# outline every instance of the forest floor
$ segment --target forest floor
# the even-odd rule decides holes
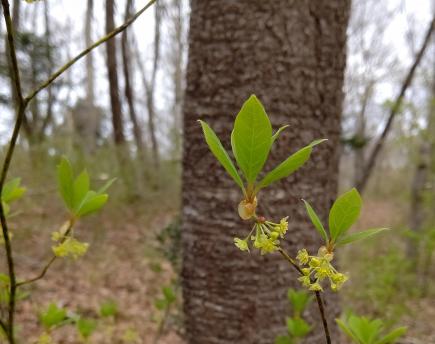
[[[45,278],[37,282],[29,289],[24,289],[27,295],[18,303],[17,330],[23,344],[34,344],[43,331],[37,315],[52,302],[84,317],[98,319],[99,307],[108,300],[116,301],[118,312],[115,318],[98,320],[98,326],[88,343],[99,344],[135,343],[144,344],[154,344],[162,314],[154,305],[156,299],[161,297],[161,287],[171,283],[176,275],[170,262],[161,254],[156,236],[178,216],[178,193],[167,190],[162,193],[150,194],[147,199],[128,203],[114,201],[98,215],[84,219],[78,224],[75,234],[78,238],[90,244],[89,252],[82,258],[76,261],[58,259]],[[378,241],[370,242],[365,246],[343,252],[341,259],[345,271],[351,271],[351,283],[343,292],[345,308],[349,305],[360,315],[381,315],[385,312],[397,312],[397,325],[407,325],[409,329],[406,339],[399,342],[405,344],[424,344],[435,343],[435,329],[433,319],[435,315],[435,303],[432,292],[427,298],[413,297],[408,293],[403,294],[402,280],[389,277],[380,284],[376,282],[380,277],[366,275],[367,267],[377,263],[372,256],[377,256],[378,247],[395,246],[396,242],[389,237]],[[66,214],[56,195],[56,191],[50,192],[52,198],[41,192],[42,187],[38,192],[30,193],[23,202],[20,216],[12,217],[10,223],[14,234],[15,256],[18,274],[21,279],[35,276],[49,259],[51,250],[50,233],[58,229],[65,219]],[[402,210],[390,203],[367,202],[360,226],[370,228],[381,223],[390,224]],[[175,314],[166,324],[166,329],[158,344],[183,344],[181,322],[176,311],[180,309],[180,305],[176,305],[173,310]],[[54,343],[64,344],[83,343],[72,324],[53,331]],[[378,254],[387,256],[387,262],[394,261],[389,251],[382,249]],[[392,275],[396,276],[401,264],[399,259],[393,269]],[[371,293],[365,293],[366,288],[372,288]],[[357,255],[360,263],[354,265]],[[363,279],[367,284],[358,284]]]
[[[90,244],[88,253],[77,261],[61,259],[57,260],[44,278],[32,285],[31,289],[23,289],[26,295],[18,304],[18,336],[23,344],[35,343],[43,330],[38,320],[38,314],[50,304],[54,303],[86,318],[99,319],[99,307],[109,300],[117,304],[118,312],[115,318],[100,319],[96,330],[86,343],[103,344],[131,343],[154,344],[157,331],[163,312],[156,309],[154,302],[161,294],[161,287],[169,284],[175,275],[171,265],[159,252],[156,235],[176,218],[178,203],[166,195],[154,194],[150,202],[138,202],[120,207],[110,205],[98,215],[84,219],[78,223],[75,233],[76,237]],[[43,196],[33,195],[32,200],[26,203],[21,215],[11,219],[11,227],[14,233],[15,257],[19,278],[29,278],[38,274],[51,255],[50,233],[59,227],[66,215],[60,204],[50,202]],[[54,343],[83,343],[74,327],[69,325],[52,331]],[[177,327],[169,319],[159,343],[166,344],[178,344],[182,342],[176,331]],[[167,202],[162,197],[172,201]]]

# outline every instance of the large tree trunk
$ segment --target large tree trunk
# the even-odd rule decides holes
[[[125,139],[124,137],[121,105],[119,95],[119,86],[117,70],[117,58],[116,39],[114,38],[108,40],[106,44],[108,77],[109,81],[110,95],[112,114],[112,121],[115,144],[119,145],[124,143]],[[114,19],[114,5],[115,0],[106,0],[106,32],[109,33],[115,28]]]
[[[190,44],[186,96],[184,105],[183,210],[183,223],[182,232],[184,253],[183,284],[186,335],[189,343],[247,343],[273,343],[276,335],[285,333],[285,317],[288,311],[288,303],[285,295],[289,287],[301,288],[293,269],[277,254],[264,256],[242,253],[233,246],[233,237],[246,235],[250,228],[237,217],[237,205],[242,196],[235,185],[208,150],[201,129],[196,120],[201,117],[211,124],[228,149],[233,119],[238,110],[251,93],[257,94],[266,107],[274,127],[290,124],[271,152],[267,168],[271,168],[299,148],[317,138],[329,138],[328,142],[319,146],[310,162],[299,172],[260,194],[260,213],[277,220],[289,214],[291,222],[285,245],[293,256],[302,246],[315,253],[320,243],[319,236],[310,224],[300,199],[304,198],[311,202],[324,220],[336,194],[340,135],[340,119],[343,96],[342,91],[345,62],[346,29],[350,10],[350,0],[300,1],[276,0],[211,0],[207,1],[193,0],[191,6]],[[321,323],[316,308],[309,311],[310,321],[315,323],[315,328],[307,343],[324,343]],[[334,328],[334,319],[339,309],[335,297],[326,294],[326,305],[330,326]]]

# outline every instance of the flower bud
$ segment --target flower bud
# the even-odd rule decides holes
[[[252,218],[255,213],[257,205],[257,199],[256,197],[252,200],[254,201],[243,200],[239,203],[238,207],[238,211],[239,215],[243,220],[247,220],[251,218]]]

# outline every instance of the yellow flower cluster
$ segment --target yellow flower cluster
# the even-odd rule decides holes
[[[267,221],[261,222],[257,222],[249,234],[245,239],[234,238],[234,242],[236,246],[242,251],[250,251],[249,246],[249,240],[251,240],[253,244],[253,247],[259,249],[262,255],[276,251],[279,247],[279,242],[278,238],[283,238],[288,229],[288,217],[286,217],[282,219],[281,218],[280,223],[275,223]],[[253,234],[255,230],[255,236]]]
[[[300,250],[296,258],[302,267],[301,270],[304,275],[298,278],[302,285],[313,291],[324,291],[321,283],[323,280],[328,279],[332,290],[337,292],[347,280],[347,276],[339,272],[332,266],[331,262],[334,257],[333,253],[328,251],[323,245],[319,250],[317,256],[310,256],[305,248]]]
[[[66,237],[59,232],[52,232],[52,240],[58,243],[58,244],[52,247],[54,254],[58,257],[70,257],[74,259],[77,259],[82,256],[87,252],[89,245],[88,243],[83,243],[77,240],[71,236],[66,236]]]

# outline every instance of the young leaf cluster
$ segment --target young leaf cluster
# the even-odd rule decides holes
[[[292,308],[293,313],[292,317],[288,317],[286,320],[287,324],[287,328],[288,334],[279,336],[275,339],[275,344],[295,344],[304,337],[311,331],[312,327],[302,318],[302,314],[305,310],[308,305],[312,302],[312,296],[307,292],[303,290],[299,291],[292,289],[288,289],[288,299]]]
[[[394,344],[402,336],[406,333],[407,327],[399,327],[385,334],[385,326],[381,319],[372,319],[365,317],[361,317],[350,313],[348,316],[343,319],[336,319],[336,321],[342,331],[356,344]]]
[[[56,329],[70,324],[74,325],[79,336],[83,342],[88,342],[88,340],[98,327],[98,322],[100,319],[96,318],[85,317],[71,312],[64,308],[60,307],[54,303],[50,303],[47,308],[40,313],[39,320],[45,331],[40,336],[38,340],[38,344],[45,344],[54,343],[51,334]],[[118,309],[117,304],[113,301],[105,301],[100,307],[99,312],[101,319],[108,318],[116,316]]]
[[[267,160],[268,156],[273,144],[280,134],[287,126],[283,126],[273,134],[270,120],[263,106],[256,96],[252,95],[243,105],[236,117],[231,135],[231,141],[232,151],[241,172],[240,174],[218,137],[206,122],[200,120],[206,141],[211,151],[232,178],[241,189],[245,197],[245,201],[253,201],[259,190],[277,181],[290,175],[304,164],[309,158],[314,146],[325,140],[318,140],[301,149],[289,157],[266,174],[261,179],[259,176]]]
[[[166,286],[162,287],[162,297],[155,300],[155,307],[159,310],[164,310],[171,306],[176,300],[176,296],[175,292],[171,286]]]
[[[66,206],[74,218],[79,218],[93,213],[99,210],[104,206],[108,199],[108,194],[104,192],[111,186],[115,179],[109,180],[103,187],[96,191],[90,189],[90,179],[86,170],[83,170],[78,176],[74,177],[72,167],[69,161],[64,156],[57,167],[57,175],[59,190],[63,200]]]
[[[316,229],[325,242],[326,247],[331,251],[333,250],[335,246],[341,246],[371,237],[383,231],[388,230],[385,228],[377,228],[360,231],[355,233],[347,234],[351,226],[358,220],[362,205],[362,200],[358,191],[354,188],[353,188],[338,197],[331,208],[329,214],[329,231],[327,232],[321,221],[312,206],[305,200],[303,200],[307,213]]]
[[[21,198],[24,194],[26,190],[25,188],[21,186],[21,179],[19,178],[15,178],[4,184],[1,195],[1,200],[3,207],[5,215],[6,216],[10,215],[10,204],[15,201]]]

